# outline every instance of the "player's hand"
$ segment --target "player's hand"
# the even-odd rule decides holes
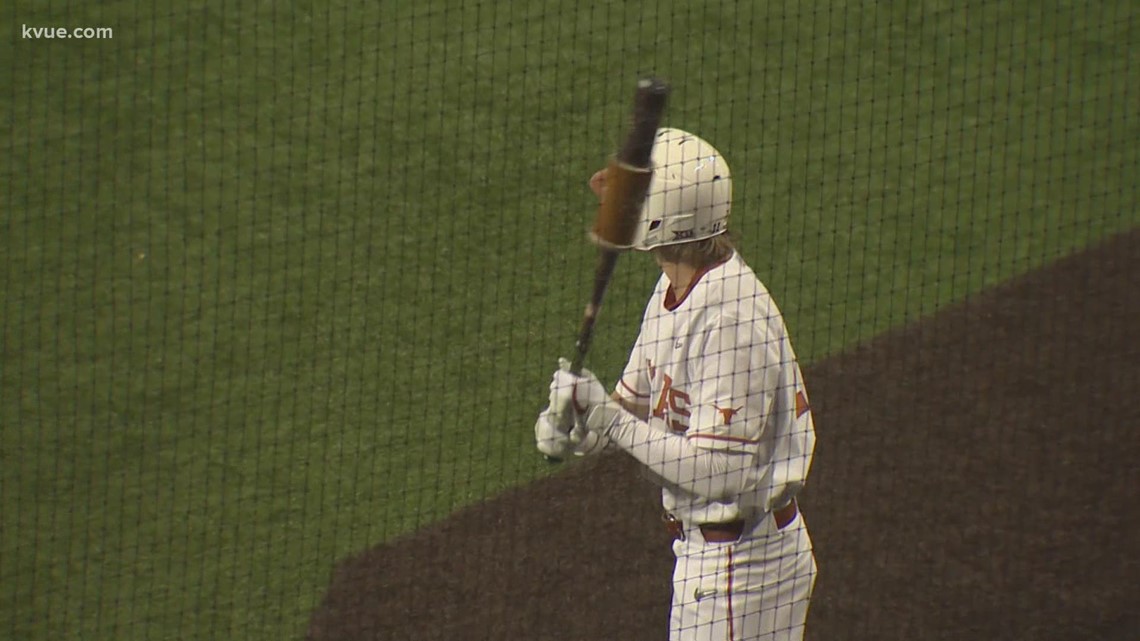
[[[584,421],[576,421],[573,429],[568,433],[560,429],[556,416],[548,406],[539,415],[534,426],[536,445],[537,449],[550,460],[557,462],[577,453],[575,449],[582,441],[586,433]]]
[[[567,413],[572,413],[575,422],[587,416],[592,408],[609,400],[609,396],[595,375],[587,369],[583,369],[577,377],[570,370],[571,362],[564,358],[559,358],[559,367],[553,374],[550,389],[549,406],[553,411],[555,420],[564,430],[574,425]]]

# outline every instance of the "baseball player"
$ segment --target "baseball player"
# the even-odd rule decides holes
[[[670,641],[801,640],[816,574],[812,544],[796,500],[809,472],[815,441],[813,418],[801,373],[780,312],[768,291],[738,254],[725,233],[731,205],[731,178],[727,162],[709,143],[683,130],[659,129],[653,150],[654,172],[640,220],[636,248],[650,252],[663,272],[645,309],[641,329],[622,376],[611,395],[588,369],[574,377],[565,358],[553,375],[548,405],[534,426],[539,451],[556,458],[620,448],[642,463],[661,486],[665,522],[674,536],[675,563],[670,621]],[[605,188],[604,169],[591,178],[591,186],[601,198]],[[560,429],[565,412],[573,413],[572,430]]]

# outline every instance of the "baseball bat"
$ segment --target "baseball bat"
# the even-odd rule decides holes
[[[592,293],[585,309],[578,333],[570,371],[577,376],[581,373],[592,339],[605,294],[614,272],[619,254],[633,246],[640,214],[652,176],[651,153],[670,89],[663,80],[651,77],[639,80],[635,91],[631,125],[623,144],[609,162],[606,175],[606,186],[589,237],[599,248]],[[568,433],[572,427],[573,415],[569,412],[563,412],[562,429]],[[554,463],[559,459],[546,457]]]

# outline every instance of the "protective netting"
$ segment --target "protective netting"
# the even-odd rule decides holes
[[[520,549],[536,564],[545,530],[508,527],[514,520],[556,529],[582,548],[546,584],[598,595],[597,581],[639,581],[663,594],[643,638],[667,635],[668,569],[622,574],[622,558],[602,569],[607,531],[589,518],[556,521],[578,505],[606,523],[620,516],[590,461],[552,467],[535,451],[533,428],[559,355],[570,355],[596,251],[585,239],[597,202],[586,183],[621,141],[636,78],[657,73],[673,86],[664,121],[712,142],[733,167],[732,234],[739,252],[778,302],[815,408],[821,454],[803,504],[821,563],[813,616],[858,638],[958,638],[978,622],[933,632],[913,610],[885,628],[877,608],[906,608],[902,585],[916,577],[953,595],[963,577],[986,576],[1021,567],[999,555],[982,568],[912,537],[913,557],[869,534],[857,558],[887,570],[883,583],[841,584],[842,551],[873,498],[913,496],[921,482],[893,474],[898,461],[950,448],[930,425],[936,416],[967,414],[996,425],[976,446],[997,471],[1039,458],[1051,465],[1019,482],[1047,510],[1087,468],[1050,457],[1057,442],[1005,412],[1020,400],[1055,397],[1052,384],[968,387],[979,396],[907,426],[903,459],[844,459],[844,433],[884,417],[851,410],[844,425],[827,424],[827,404],[919,386],[914,375],[953,367],[935,359],[872,390],[832,383],[813,390],[811,368],[889,331],[925,324],[934,313],[1117,235],[1139,227],[1138,6],[1130,1],[610,2],[583,0],[147,4],[17,0],[4,6],[0,158],[0,637],[14,639],[278,639],[323,634],[310,620],[334,599],[329,569],[347,559],[385,559],[412,604],[376,623],[349,619],[390,608],[385,589],[355,591],[333,638],[561,638],[589,618],[611,630],[632,616],[615,606],[573,616],[527,609],[541,582],[507,606],[463,607],[514,591],[498,573]],[[648,256],[622,256],[587,364],[609,390],[618,384],[660,269]],[[1140,606],[1134,585],[1109,579],[1109,602],[1088,591],[1020,603],[1027,618],[1046,620],[1065,608],[1111,622]],[[1074,511],[1074,531],[1096,522],[1115,532],[1136,524],[1134,503],[1105,523],[1096,509]],[[454,515],[494,509],[502,495],[518,501],[483,529],[453,529]],[[1049,342],[1027,346],[1024,362],[1047,370],[1075,348]],[[1083,462],[1105,470],[1136,446],[1108,439]],[[530,482],[568,479],[565,503],[526,499]],[[650,483],[629,489],[630,518],[659,510]],[[1119,398],[1096,400],[1092,379],[1072,378],[1061,389],[1086,391],[1091,407],[1136,409]],[[931,492],[932,519],[970,510],[933,486]],[[1109,354],[1130,354],[1132,333],[1104,330]],[[852,448],[898,447],[893,435],[868,432]],[[434,565],[400,566],[428,541]],[[835,594],[867,597],[866,609],[844,609]],[[1124,472],[1111,487],[1134,494],[1136,472]],[[960,339],[945,321],[918,335]],[[1057,306],[1083,305],[1076,289],[1054,295]],[[668,546],[654,538],[642,547],[668,557]],[[1134,369],[1111,379],[1133,387]],[[962,612],[986,611],[972,598]]]

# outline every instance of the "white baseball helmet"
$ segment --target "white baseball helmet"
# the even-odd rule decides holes
[[[731,175],[727,163],[716,149],[699,137],[679,129],[663,128],[658,130],[652,153],[653,175],[642,210],[633,248],[645,251],[658,247],[708,238],[726,232],[731,206]]]

